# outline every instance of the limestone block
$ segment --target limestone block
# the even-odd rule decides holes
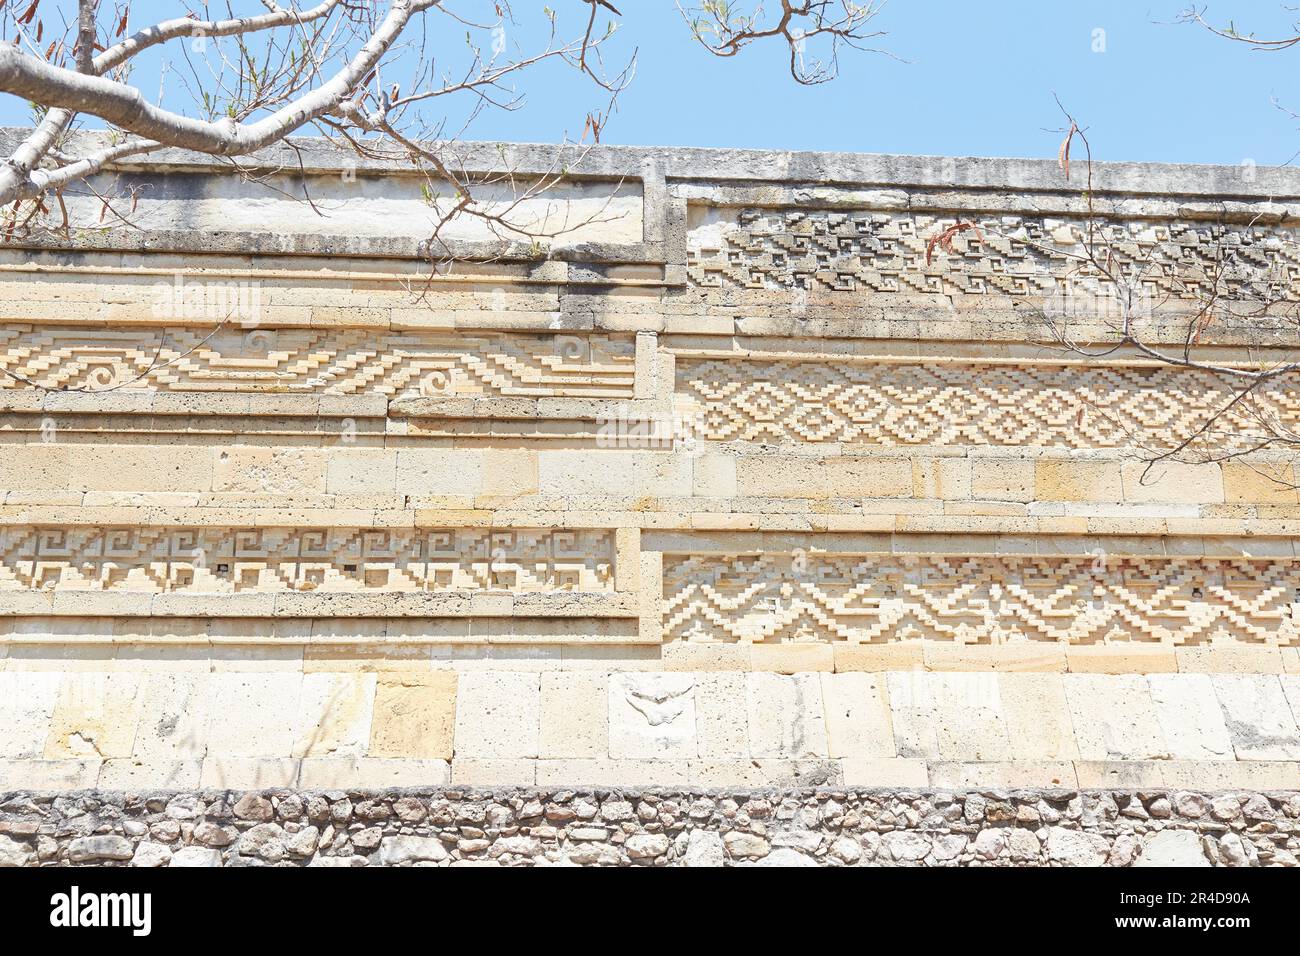
[[[50,760],[21,758],[0,760],[0,790],[80,790],[93,789],[97,784],[102,762],[97,759],[67,760]]]
[[[1298,499],[1293,466],[1287,463],[1230,461],[1221,463],[1225,502],[1233,503],[1296,504]]]
[[[917,458],[912,460],[912,476],[913,480],[912,497],[920,499],[933,499],[963,501],[972,498],[971,463],[968,458]]]
[[[885,676],[865,673],[824,674],[820,675],[829,755],[833,758],[876,759],[896,757]]]
[[[1168,761],[1124,760],[1081,760],[1074,763],[1078,786],[1085,789],[1155,789],[1163,787],[1166,782],[1162,773]]]
[[[1178,671],[1190,673],[1234,673],[1255,674],[1284,672],[1283,656],[1288,649],[1270,646],[1235,645],[1223,643],[1205,646],[1179,647],[1175,649]]]
[[[1062,674],[1003,674],[999,679],[1000,701],[1008,735],[1010,756],[1015,760],[1040,760],[1057,761],[1076,760],[1079,755]]]
[[[701,758],[713,760],[730,758],[748,760],[750,753],[748,698],[748,682],[745,674],[740,672],[722,672],[695,674],[695,691],[694,696],[698,753]]]
[[[819,674],[800,674],[789,676],[766,673],[750,673],[747,677],[747,698],[751,756],[758,758],[787,758],[828,757],[828,748]]]
[[[840,672],[857,671],[878,672],[882,671],[920,669],[923,665],[924,641],[901,641],[884,644],[868,644],[836,643],[833,648],[835,671]]]
[[[1056,787],[1071,788],[1076,786],[1075,765],[1067,761],[986,761],[972,762],[930,761],[929,766],[929,786],[942,789],[968,789],[1038,787],[1052,788]]]
[[[201,758],[178,761],[154,762],[133,759],[110,759],[102,764],[96,785],[98,789],[110,791],[141,790],[155,789],[164,790],[184,790],[199,787],[201,775]]]
[[[172,760],[201,760],[207,750],[207,738],[211,713],[210,700],[211,685],[207,674],[187,672],[175,673],[151,673],[144,678],[141,694],[139,717],[133,752],[134,759],[150,763]]]
[[[215,672],[211,676],[211,713],[208,725],[208,757],[245,757],[286,758],[290,756],[296,739],[295,726],[298,715],[303,677],[301,673],[268,671]],[[203,770],[206,778],[207,763]]]
[[[1080,757],[1084,760],[1128,760],[1167,759],[1170,754],[1158,719],[1148,680],[1140,675],[1072,674],[1063,677]]]
[[[1144,644],[1132,641],[1093,645],[1071,645],[1066,648],[1067,669],[1073,673],[1136,674],[1177,672],[1178,665],[1173,646],[1162,644]]]
[[[540,718],[540,675],[536,673],[505,671],[467,671],[460,675],[457,693],[454,754],[457,759],[537,758]]]
[[[736,469],[736,460],[734,456],[722,454],[703,454],[694,462],[693,481],[693,494],[697,497],[709,497],[732,498],[737,494]]]
[[[1238,760],[1280,760],[1287,761],[1300,759],[1300,734],[1295,713],[1290,709],[1282,681],[1291,680],[1291,676],[1216,674],[1211,677]]]
[[[841,497],[910,498],[912,493],[912,464],[907,458],[882,458],[874,456],[823,458],[766,454],[739,458],[736,464],[737,493],[742,496],[782,498],[821,499]]]
[[[449,764],[446,760],[360,757],[321,758],[309,757],[302,760],[298,785],[305,789],[337,789],[442,786],[451,781]]]
[[[455,671],[432,671],[404,670],[380,672],[377,677],[368,755],[380,758],[413,758],[449,760],[453,753],[456,693],[458,677]]]
[[[751,666],[753,670],[761,670],[787,674],[834,670],[834,654],[832,646],[827,643],[797,642],[757,643],[750,645]]]
[[[1176,503],[1220,503],[1224,501],[1224,484],[1219,464],[1159,463],[1149,468],[1146,462],[1128,461],[1121,465],[1124,501],[1161,504]]]
[[[688,673],[622,673],[611,675],[608,682],[609,755],[615,759],[666,760],[694,758],[698,753],[696,726],[696,676]]]
[[[925,787],[929,785],[929,771],[925,761],[911,758],[847,758],[841,761],[845,786],[880,787]]]
[[[609,713],[608,675],[603,673],[575,671],[552,671],[541,674],[541,687],[539,753],[543,758],[599,758],[609,756]]]
[[[538,761],[530,759],[488,759],[458,758],[451,763],[451,782],[456,785],[475,786],[523,786],[532,785],[536,782]]]
[[[697,760],[688,762],[688,778],[690,786],[710,788],[735,787],[766,789],[770,788],[785,789],[815,786],[839,786],[844,779],[840,761],[819,759],[794,760],[769,758],[738,760]]]
[[[63,675],[52,671],[0,671],[0,739],[0,759],[32,759],[42,755],[50,731],[50,723],[58,698]]]
[[[359,756],[366,752],[371,733],[371,717],[374,707],[376,687],[376,675],[372,673],[332,673],[316,672],[303,675],[299,703],[294,730],[295,739],[291,755],[297,757]]]
[[[1192,760],[1231,760],[1234,756],[1233,746],[1211,678],[1207,674],[1151,674],[1148,680],[1159,721],[1172,758]]]
[[[61,682],[43,755],[48,759],[107,758],[130,757],[135,740],[139,710],[141,677],[137,674],[80,672],[65,675]]]
[[[1300,762],[1252,760],[1190,761],[1161,761],[1160,770],[1166,787],[1196,790],[1294,790],[1300,788]]]
[[[971,463],[971,496],[976,499],[1027,502],[1035,499],[1035,464],[1033,460],[1015,459],[980,458]]]
[[[537,494],[539,489],[537,454],[533,451],[522,449],[488,449],[484,451],[482,465],[482,483],[481,494],[486,497],[504,498],[508,499]]]
[[[300,447],[237,446],[218,450],[214,458],[212,490],[218,492],[234,492],[258,494],[304,494],[325,492],[327,454],[324,450]]]
[[[1073,459],[1061,459],[1041,458],[1034,464],[1034,501],[1071,501],[1120,502],[1124,500],[1120,466],[1119,462]]]
[[[981,673],[929,672],[891,672],[888,676],[888,689],[898,756],[953,761],[993,761],[1009,759],[1010,749],[1006,726],[1002,716],[998,675]]]
[[[203,762],[201,769],[200,786],[227,789],[239,789],[250,790],[297,786],[301,761],[294,758],[261,758],[208,756]]]
[[[1133,867],[1211,867],[1203,849],[1200,835],[1192,829],[1171,829],[1162,830],[1147,837],[1143,842],[1139,858],[1134,862]]]
[[[464,495],[475,496],[482,493],[484,476],[484,453],[478,450],[462,449],[447,449],[403,448],[398,451],[396,467],[396,488],[405,494],[420,495]]]
[[[332,494],[371,493],[391,493],[397,490],[396,470],[397,464],[397,452],[389,449],[364,447],[336,447],[329,450],[326,473],[327,491]]]
[[[539,491],[544,495],[592,495],[666,497],[690,497],[693,490],[693,458],[685,453],[612,449],[557,451],[542,450],[538,454]]]
[[[651,787],[685,787],[689,780],[689,762],[682,760],[652,760],[632,759],[578,760],[537,760],[536,785],[541,786],[585,786],[598,785],[618,787],[644,786]]]

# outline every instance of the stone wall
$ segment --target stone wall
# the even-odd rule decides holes
[[[1294,866],[1300,847],[1300,797],[1293,793],[1027,790],[966,792],[785,788],[775,791],[552,789],[229,792],[0,795],[0,865],[261,866],[473,865],[814,866]]]
[[[431,275],[419,244],[432,222],[413,176],[306,141],[296,157],[322,217],[285,198],[304,184],[286,175],[264,187],[189,154],[164,153],[104,178],[101,190],[148,181],[137,230],[87,229],[0,248],[0,550],[0,790],[414,786],[1215,788],[1256,791],[1300,788],[1300,512],[1294,456],[1270,448],[1230,461],[1145,467],[1134,446],[1193,434],[1224,400],[1223,384],[1119,350],[1093,363],[1044,346],[1044,317],[1067,318],[1077,339],[1106,334],[1105,304],[1079,291],[1067,254],[1085,232],[1084,201],[1053,163],[600,147],[555,198],[589,223],[547,245],[494,240],[467,227],[447,234],[458,262]],[[1120,257],[1159,252],[1150,292],[1170,317],[1196,308],[1185,274],[1213,270],[1216,246],[1243,250],[1228,290],[1241,301],[1300,295],[1293,256],[1300,173],[1116,164],[1095,169],[1093,203]],[[1205,342],[1223,362],[1254,360],[1296,345],[1287,328],[1226,323]],[[468,169],[509,162],[521,177],[556,167],[549,147],[464,147]],[[1269,394],[1282,422],[1300,420],[1295,392]],[[931,240],[957,222],[975,222],[937,256]]]

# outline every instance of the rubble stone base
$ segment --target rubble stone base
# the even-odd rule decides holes
[[[0,793],[0,866],[97,865],[128,866],[620,865],[1147,866],[1294,866],[1300,849],[1300,791],[1254,792],[1019,790],[947,791],[890,789],[674,790],[419,788],[359,791],[253,791]]]

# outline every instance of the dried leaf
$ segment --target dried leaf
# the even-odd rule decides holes
[[[16,21],[19,24],[26,24],[31,22],[35,16],[40,0],[34,0],[28,8]]]
[[[125,33],[127,26],[129,14],[129,10],[123,12],[122,16],[118,24],[115,35],[120,37]]]
[[[1058,151],[1058,166],[1062,169],[1067,180],[1070,178],[1070,150],[1073,137],[1078,130],[1077,125],[1072,121],[1069,129]]]

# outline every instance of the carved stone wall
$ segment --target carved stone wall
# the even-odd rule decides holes
[[[1117,305],[1074,259],[1090,210],[1053,163],[608,148],[593,150],[562,193],[575,209],[618,208],[621,217],[543,249],[455,234],[455,264],[429,272],[408,179],[379,162],[362,163],[356,195],[338,179],[339,154],[309,141],[293,162],[330,214],[320,227],[199,156],[164,152],[137,172],[156,181],[142,231],[90,229],[0,250],[0,790],[545,786],[1002,788],[1006,787],[1291,790],[1300,785],[1300,507],[1293,454],[1267,445],[1224,460],[1148,463],[1152,456],[1211,427],[1252,438],[1229,382],[1104,347],[1091,360],[1055,347],[1050,327],[1106,345]],[[1094,213],[1125,267],[1148,270],[1135,320],[1174,346],[1199,296],[1296,300],[1300,174],[1263,168],[1249,184],[1233,169],[1107,165],[1095,169]],[[1265,320],[1208,327],[1196,346],[1225,364],[1275,361],[1300,343],[1286,322]],[[468,147],[467,163],[539,172],[556,165],[549,147]],[[1296,383],[1282,380],[1262,397],[1284,425],[1300,422]],[[416,217],[394,222],[369,197],[386,197]]]

